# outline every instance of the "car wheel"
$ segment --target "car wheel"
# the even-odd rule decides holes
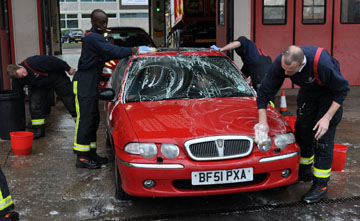
[[[114,162],[115,180],[115,198],[119,200],[127,200],[131,199],[131,196],[126,193],[123,189],[121,185],[122,185],[121,177],[119,171],[116,158],[116,154],[114,152]]]

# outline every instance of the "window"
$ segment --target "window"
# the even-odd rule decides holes
[[[303,8],[302,23],[305,24],[324,24],[325,22],[325,10],[326,12],[325,1],[323,0],[303,0]]]
[[[7,30],[8,28],[8,14],[7,10],[8,4],[7,6],[7,1],[1,0],[0,1],[0,29],[3,30]]]
[[[341,3],[341,23],[344,24],[360,24],[360,1],[352,0],[342,0]]]
[[[224,0],[219,0],[218,3],[218,24],[222,26],[224,26],[225,22],[225,5]]]
[[[60,2],[77,2],[77,0],[60,0]]]
[[[116,0],[79,0],[82,2],[116,2]]]
[[[120,13],[120,18],[148,18],[148,13]]]
[[[78,28],[78,18],[77,14],[60,14],[60,23],[61,29]]]
[[[286,24],[286,0],[263,0],[263,24],[270,24],[274,25],[278,24],[278,25],[282,24]]]
[[[121,59],[113,72],[113,73],[108,83],[109,86],[114,90],[115,94],[115,98],[117,98],[120,91],[121,85],[125,72],[129,58],[125,58]]]

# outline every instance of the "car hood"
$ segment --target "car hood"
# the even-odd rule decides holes
[[[162,139],[175,138],[189,138],[223,135],[241,135],[254,136],[254,126],[258,121],[258,112],[255,98],[210,98],[206,99],[189,99],[130,103],[125,104],[125,110],[133,126],[134,131],[140,140]],[[274,108],[268,108],[268,121],[270,129],[269,136],[278,133],[285,133],[286,127],[279,113]]]

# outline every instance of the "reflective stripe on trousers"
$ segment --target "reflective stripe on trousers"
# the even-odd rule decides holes
[[[78,144],[77,141],[77,136],[79,125],[80,115],[80,111],[78,99],[77,90],[77,81],[74,81],[73,84],[73,92],[75,96],[75,106],[77,115],[76,119],[76,123],[74,139],[74,145],[73,149],[77,151],[83,152],[87,152],[90,151],[90,145],[86,145]]]

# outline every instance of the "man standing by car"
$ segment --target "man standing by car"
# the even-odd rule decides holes
[[[97,155],[96,150],[97,146],[96,141],[96,135],[100,120],[98,105],[98,85],[102,71],[106,61],[113,59],[118,59],[126,57],[136,53],[139,48],[134,48],[120,47],[112,44],[104,39],[103,34],[107,27],[108,17],[104,10],[96,9],[91,12],[91,18],[92,28],[86,35],[84,39],[83,46],[78,66],[78,70],[75,75],[73,81],[73,89],[76,99],[77,116],[73,151],[77,156],[76,167],[80,168],[97,169],[101,167],[101,165],[107,163],[108,159]]]
[[[75,69],[71,67],[64,61],[53,56],[37,55],[28,58],[18,65],[14,64],[8,65],[6,72],[9,77],[12,78],[12,89],[15,90],[22,91],[25,85],[29,85],[29,104],[31,117],[32,127],[34,134],[34,139],[35,139],[45,136],[45,116],[47,112],[48,104],[48,94],[51,89],[55,89],[56,93],[62,100],[65,106],[75,120],[76,116],[76,113],[74,97],[71,81],[64,71],[66,71],[71,75],[75,74]]]
[[[301,153],[299,173],[299,181],[313,181],[311,189],[302,197],[302,201],[306,203],[315,203],[327,198],[327,184],[330,178],[332,164],[334,144],[334,140],[336,128],[342,117],[342,104],[348,93],[349,89],[348,81],[344,79],[340,71],[340,66],[336,59],[332,58],[327,51],[317,47],[309,46],[304,46],[300,47],[292,45],[286,49],[279,55],[271,66],[258,91],[257,103],[259,112],[259,124],[265,128],[265,132],[269,130],[266,114],[266,110],[269,99],[277,93],[286,77],[290,78],[292,82],[300,86],[297,101],[297,120],[295,124],[295,137],[301,149]]]

